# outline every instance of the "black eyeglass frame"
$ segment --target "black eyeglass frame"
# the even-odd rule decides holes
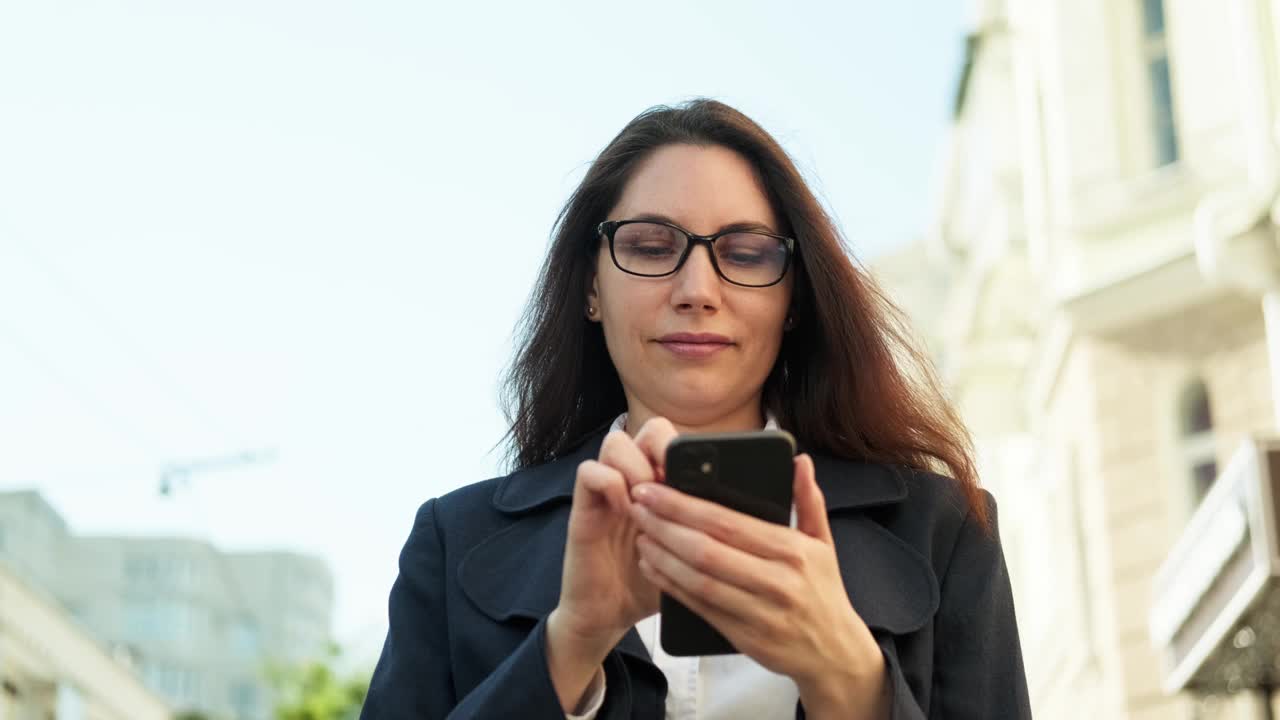
[[[727,282],[742,287],[759,288],[770,287],[782,281],[787,276],[795,251],[795,238],[757,230],[727,229],[711,235],[697,235],[671,223],[655,220],[639,220],[617,220],[601,222],[597,227],[597,236],[603,236],[608,240],[611,259],[616,267],[623,272],[636,276],[654,278],[666,277],[679,272],[697,245],[705,245],[712,265],[719,277]],[[655,274],[639,273],[622,267],[617,258],[614,248],[614,237],[618,228],[630,224],[641,224],[639,223],[661,225],[686,235],[687,240],[686,247],[672,270],[665,273]],[[757,285],[738,282],[729,278],[719,266],[714,249],[714,242],[722,236],[742,233],[748,233],[770,237],[781,241],[786,250],[783,267],[777,279],[769,283]]]

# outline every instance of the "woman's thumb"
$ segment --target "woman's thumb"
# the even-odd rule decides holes
[[[793,490],[797,515],[797,528],[805,534],[823,541],[829,544],[833,543],[826,510],[825,499],[816,481],[816,471],[811,457],[807,454],[797,455],[794,461],[795,468]]]

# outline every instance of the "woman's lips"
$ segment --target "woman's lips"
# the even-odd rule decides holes
[[[664,336],[658,339],[659,344],[672,353],[680,357],[693,359],[709,357],[732,346],[732,342],[727,337],[708,333],[676,333]]]

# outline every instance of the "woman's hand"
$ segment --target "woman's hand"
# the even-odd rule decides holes
[[[606,436],[597,459],[578,466],[568,528],[559,604],[549,617],[547,627],[547,654],[553,682],[565,711],[573,711],[600,663],[636,622],[658,611],[658,589],[640,572],[635,541],[639,532],[631,512],[631,488],[659,480],[667,446],[677,433],[673,425],[665,419],[657,418],[644,423],[634,439],[619,430]]]
[[[888,717],[884,657],[868,628],[852,607],[842,581],[822,494],[817,485],[811,457],[797,456],[793,486],[797,515],[797,529],[776,525],[685,494],[658,483],[634,486],[632,516],[642,533],[637,542],[641,571],[662,591],[668,593],[710,622],[738,649],[771,671],[789,676],[796,682],[808,716]]]

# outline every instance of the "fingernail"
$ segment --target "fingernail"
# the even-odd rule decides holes
[[[652,498],[650,485],[648,483],[644,483],[633,488],[632,493],[635,499],[641,502],[645,502]]]

